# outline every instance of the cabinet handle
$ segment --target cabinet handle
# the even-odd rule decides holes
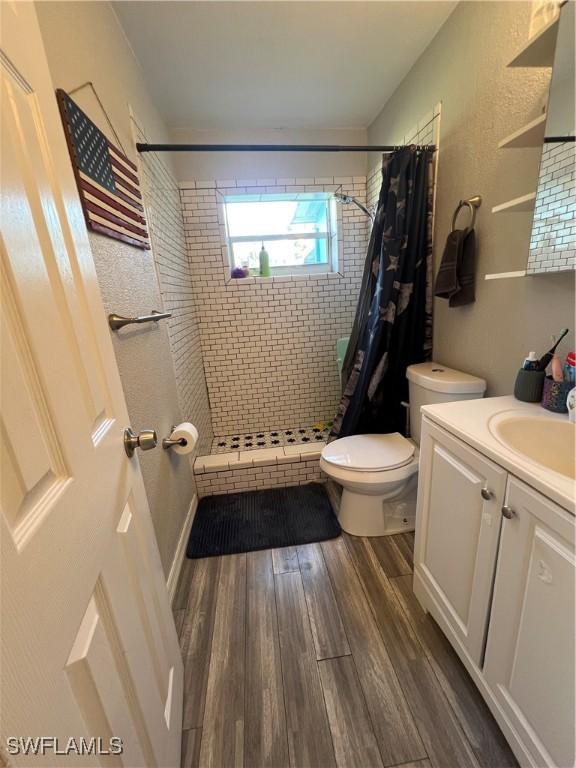
[[[514,509],[509,506],[505,505],[504,504],[501,511],[503,516],[507,519],[511,519],[515,517],[516,513]]]
[[[485,487],[481,489],[481,495],[483,499],[488,500],[492,499],[493,498],[493,494],[489,489]]]

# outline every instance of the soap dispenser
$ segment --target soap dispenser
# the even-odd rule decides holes
[[[267,277],[271,276],[271,272],[269,260],[269,255],[264,246],[263,242],[259,256],[260,277]]]

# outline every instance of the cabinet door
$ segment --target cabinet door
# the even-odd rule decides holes
[[[499,705],[537,766],[574,766],[575,680],[575,586],[574,519],[566,512],[517,479],[510,478],[506,496],[507,514],[513,514],[503,525],[486,653],[485,676]]]
[[[422,434],[417,514],[414,588],[417,596],[427,609],[431,610],[449,631],[477,665],[481,665],[499,535],[507,472],[424,418]]]

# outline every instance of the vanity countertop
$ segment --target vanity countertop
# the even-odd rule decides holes
[[[568,422],[568,414],[555,414],[544,409],[538,404],[524,403],[517,400],[512,396],[499,397],[458,401],[435,405],[423,406],[422,412],[428,419],[444,428],[540,492],[560,505],[574,515],[576,514],[576,482],[566,476],[540,465],[505,445],[490,431],[489,424],[492,418],[506,414],[513,416],[526,416],[549,419],[562,422]]]

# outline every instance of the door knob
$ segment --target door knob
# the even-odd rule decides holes
[[[505,505],[504,504],[501,511],[503,516],[507,519],[512,519],[516,514],[515,510],[509,506]]]
[[[492,499],[493,498],[493,494],[489,489],[485,487],[481,489],[481,495],[483,499],[488,500]]]
[[[142,429],[137,436],[130,427],[127,427],[124,432],[124,445],[125,451],[128,457],[132,457],[137,447],[144,451],[152,449],[157,446],[157,435],[155,431],[151,429]]]

